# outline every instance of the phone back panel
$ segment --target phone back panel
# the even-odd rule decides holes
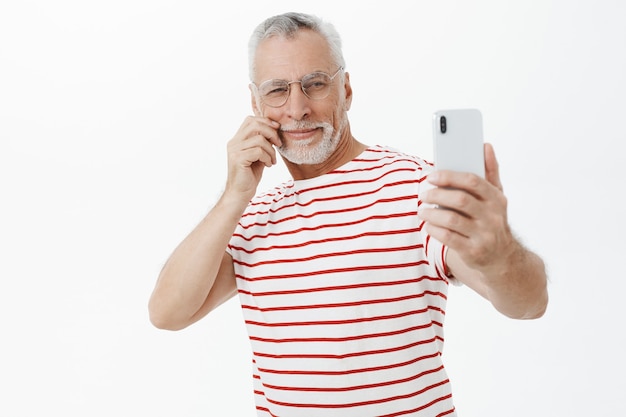
[[[453,109],[434,112],[433,119],[434,151],[435,170],[449,170],[474,173],[484,178],[484,149],[482,115],[478,109]],[[443,125],[441,117],[445,118]]]

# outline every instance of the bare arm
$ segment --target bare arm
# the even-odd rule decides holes
[[[156,327],[171,330],[178,330],[188,326],[201,318],[235,294],[236,288],[232,260],[225,250],[240,217],[236,214],[239,210],[231,207],[228,201],[222,199],[216,205],[186,238],[175,249],[162,269],[149,302],[150,319]]]
[[[541,317],[547,308],[548,296],[544,264],[540,257],[522,246],[518,241],[513,241],[509,252],[503,250],[501,261],[481,270],[472,268],[467,265],[456,251],[452,250],[448,251],[447,262],[452,275],[490,301],[498,311],[509,317],[519,319],[532,319]]]
[[[178,246],[173,252],[160,273],[149,302],[150,321],[158,328],[177,330],[187,327],[233,296],[237,292],[232,259],[225,251],[242,213],[255,192],[264,169],[276,163],[276,155],[272,144],[279,145],[280,141],[276,132],[277,124],[265,118],[255,117],[248,117],[243,123],[236,135],[228,142],[228,178],[225,190],[218,202],[195,228]]]
[[[547,279],[544,264],[540,257],[527,249],[512,235],[507,218],[507,200],[503,193],[495,154],[491,145],[485,144],[486,181],[472,174],[442,171],[429,175],[429,181],[438,187],[427,192],[422,198],[423,202],[451,208],[447,210],[427,208],[420,211],[420,217],[426,221],[427,232],[449,247],[446,261],[452,275],[490,301],[498,311],[512,318],[529,319],[542,316],[548,304]]]

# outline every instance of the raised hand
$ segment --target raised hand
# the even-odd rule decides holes
[[[281,126],[276,122],[264,117],[248,116],[243,122],[234,136],[227,144],[228,162],[228,177],[225,192],[242,195],[249,200],[255,193],[265,167],[270,167],[277,162],[276,151],[273,146],[281,146],[281,141],[276,130]]]
[[[500,181],[498,165],[492,145],[485,144],[485,180],[473,174],[449,171],[440,171],[429,175],[428,181],[437,187],[422,194],[421,199],[426,204],[445,208],[422,208],[419,215],[426,223],[425,227],[428,233],[448,247],[446,262],[452,276],[472,288],[491,302],[497,310],[509,317],[522,319],[537,318],[544,314],[548,302],[547,281],[544,264],[540,257],[527,249],[514,237],[509,226],[507,216],[507,201]]]
[[[480,269],[497,261],[510,246],[514,240],[508,224],[507,213],[507,201],[500,181],[498,165],[493,148],[490,144],[485,144],[485,180],[474,174],[450,171],[438,171],[429,175],[427,180],[437,187],[426,192],[421,198],[424,203],[437,205],[446,209],[426,208],[420,211],[420,217],[426,221],[426,227],[429,234],[450,248],[454,249],[469,267]]]

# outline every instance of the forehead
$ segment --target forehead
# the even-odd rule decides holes
[[[329,46],[326,40],[319,34],[310,30],[301,30],[293,37],[273,36],[262,41],[258,46],[255,57],[256,71],[255,75],[256,81],[261,81],[276,78],[289,80],[298,79],[304,75],[314,71],[322,71],[329,72],[334,70]]]

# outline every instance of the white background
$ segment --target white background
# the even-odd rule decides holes
[[[355,96],[350,114],[353,134],[364,143],[389,145],[431,159],[431,112],[445,107],[479,107],[483,112],[486,139],[494,144],[510,206],[510,222],[522,240],[545,259],[549,270],[551,303],[541,320],[525,322],[508,320],[466,288],[451,288],[444,353],[460,417],[622,415],[626,350],[623,265],[625,224],[622,207],[626,105],[626,5],[622,0],[532,1],[282,1],[7,1],[0,6],[0,383],[0,416],[253,416],[249,348],[236,298],[200,322],[180,332],[157,331],[148,322],[147,302],[158,273],[169,254],[216,200],[225,178],[225,144],[250,112],[247,72],[247,39],[254,26],[269,15],[294,10],[315,13],[334,22],[341,34]],[[262,188],[287,178],[282,164],[266,172]]]

